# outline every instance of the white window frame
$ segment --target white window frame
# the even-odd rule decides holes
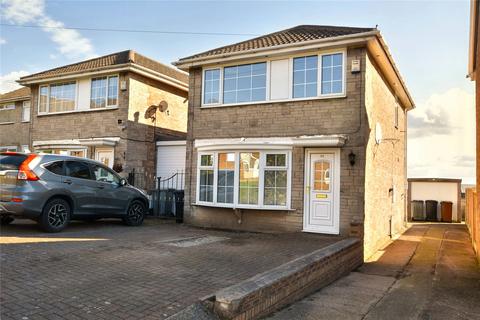
[[[37,110],[38,115],[55,114],[69,113],[78,111],[78,81],[74,80],[75,81],[70,81],[56,82],[47,84],[39,85],[38,89]],[[74,83],[75,85],[75,91],[74,108],[73,110],[54,112],[50,112],[50,89],[52,85],[57,85],[66,84],[68,83]],[[43,87],[47,87],[47,100],[46,111],[41,113],[40,108],[40,96],[41,88]]]
[[[0,146],[0,152],[16,152],[18,151],[18,147],[16,146]]]
[[[199,205],[237,209],[251,209],[274,210],[291,210],[291,188],[292,166],[292,154],[291,150],[261,149],[236,149],[234,150],[222,150],[198,152],[197,161],[196,204]],[[258,197],[258,204],[239,204],[239,180],[240,158],[240,153],[252,153],[254,152],[260,153]],[[217,202],[218,174],[218,153],[235,153],[234,180],[234,198],[233,203],[221,203]],[[265,170],[286,170],[287,174],[286,199],[286,206],[272,205],[264,205],[264,174]],[[213,202],[200,201],[200,170],[214,170],[213,193]],[[266,154],[284,154],[286,157],[286,167],[266,167]],[[211,155],[213,158],[213,166],[201,166],[201,155]]]
[[[31,118],[31,102],[29,101],[23,101],[22,108],[22,113],[21,118],[22,116],[21,122],[30,122]],[[26,121],[25,115],[26,115],[25,111],[26,107],[26,103],[28,103],[29,104],[28,109],[28,118]]]
[[[236,106],[258,104],[264,104],[281,102],[310,100],[340,98],[346,97],[346,86],[347,88],[346,77],[347,51],[344,47],[343,49],[328,50],[317,52],[308,52],[289,56],[285,58],[289,60],[289,95],[287,99],[273,100],[270,99],[270,87],[271,61],[282,59],[278,57],[258,60],[246,61],[243,63],[235,63],[218,66],[218,65],[202,68],[201,108]],[[262,101],[256,101],[225,104],[223,102],[223,94],[224,68],[234,66],[249,64],[261,63],[266,62],[266,100]],[[300,57],[313,56],[318,55],[317,74],[317,96],[313,97],[309,97],[293,98],[293,59]],[[335,54],[342,54],[343,63],[342,64],[342,93],[321,94],[321,89],[322,57],[326,55],[332,55]],[[217,103],[208,104],[204,103],[205,75],[205,71],[213,70],[217,70],[220,69],[219,102]]]
[[[16,107],[14,101],[13,103],[9,103],[1,104],[0,107],[1,105],[0,111],[14,110],[15,108]]]
[[[119,96],[120,84],[120,78],[119,74],[112,74],[110,75],[103,75],[95,77],[90,78],[90,96],[88,102],[89,100],[89,109],[87,110],[103,110],[107,108],[113,108],[118,107]],[[97,108],[91,108],[92,90],[92,84],[93,80],[98,79],[100,78],[107,78],[106,92],[105,99],[105,107]],[[117,92],[116,99],[117,103],[113,105],[109,105],[108,102],[108,96],[109,82],[111,77],[117,77]]]

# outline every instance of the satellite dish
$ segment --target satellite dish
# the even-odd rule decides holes
[[[377,122],[375,128],[375,138],[376,144],[380,144],[382,140],[383,136],[382,131],[381,124]]]
[[[168,103],[164,100],[162,100],[159,104],[158,108],[160,112],[165,112],[168,108]]]

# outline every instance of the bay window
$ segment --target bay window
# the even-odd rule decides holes
[[[205,153],[199,153],[197,176],[197,204],[236,208],[289,209],[289,189],[291,169],[290,162],[291,152],[274,150],[252,151],[217,151]]]

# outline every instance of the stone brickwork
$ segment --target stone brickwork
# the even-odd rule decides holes
[[[368,257],[390,240],[390,235],[398,234],[404,231],[406,219],[406,127],[406,120],[405,113],[402,108],[398,106],[398,126],[395,128],[395,116],[397,101],[380,74],[375,64],[369,56],[367,56],[365,102],[368,119],[366,137],[365,196],[365,211],[364,228],[365,256]],[[377,145],[375,138],[377,122],[381,126],[383,141]]]
[[[189,117],[187,144],[185,207],[185,220],[190,224],[219,228],[262,231],[301,231],[303,223],[305,147],[293,147],[292,157],[291,211],[239,210],[207,207],[194,205],[196,197],[197,152],[193,147],[195,139],[257,137],[343,134],[349,137],[340,151],[340,234],[365,238],[366,244],[366,255],[378,248],[389,238],[390,230],[394,234],[403,231],[405,208],[406,155],[405,150],[406,123],[404,111],[399,107],[398,129],[394,125],[396,101],[389,87],[373,65],[365,47],[347,48],[346,73],[346,98],[320,99],[210,108],[201,108],[202,78],[201,68],[190,68]],[[389,139],[376,146],[375,139],[375,122],[381,122],[385,137]],[[360,60],[361,72],[352,74],[350,68],[352,59]],[[352,151],[355,155],[355,164],[351,166],[348,156]],[[389,189],[394,189],[394,204]]]
[[[15,101],[15,109],[11,110],[0,111],[0,147],[5,146],[16,146],[18,151],[21,151],[21,146],[26,145],[30,146],[30,122],[22,122],[23,101]]]
[[[239,210],[192,206],[196,198],[196,170],[197,152],[192,148],[194,139],[214,138],[287,136],[345,134],[349,138],[341,150],[340,231],[341,235],[359,234],[357,225],[363,221],[363,196],[364,188],[365,142],[366,122],[363,102],[364,72],[353,74],[348,69],[352,59],[358,59],[364,67],[366,48],[353,48],[347,50],[346,97],[342,98],[309,100],[213,108],[201,108],[202,73],[200,68],[190,69],[189,119],[186,168],[185,213],[186,222],[193,224],[212,227],[262,231],[301,231],[303,222],[304,176],[304,167],[305,147],[294,147],[292,154],[292,192],[291,211]],[[357,156],[356,166],[349,165],[348,155],[352,150]]]
[[[226,288],[215,293],[214,311],[222,319],[248,320],[261,318],[318,290],[359,267],[363,264],[362,246],[360,240],[351,238],[340,241],[327,247],[314,252],[233,286]]]

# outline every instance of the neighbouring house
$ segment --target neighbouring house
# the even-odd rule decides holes
[[[188,74],[175,68],[146,57],[132,50],[127,50],[22,77],[18,82],[31,89],[31,100],[32,110],[30,132],[32,149],[38,152],[65,154],[95,159],[133,179],[134,184],[142,188],[150,188],[154,185],[156,173],[156,140],[185,140],[187,122]]]
[[[210,227],[262,231],[296,231],[357,236],[364,239],[364,256],[369,256],[395,234],[403,231],[406,221],[406,113],[415,105],[378,29],[307,25],[302,25],[183,58],[173,64],[189,73],[189,109],[186,164],[185,219],[187,223]]]
[[[479,0],[471,0],[470,21],[470,34],[469,53],[468,76],[472,81],[475,81],[476,104],[476,189],[467,190],[466,201],[466,222],[469,227],[471,233],[473,245],[477,252],[477,256],[480,258],[480,197],[478,193],[480,189],[480,68],[478,65],[480,61],[480,47],[479,43],[480,23]]]
[[[31,116],[30,89],[27,87],[23,87],[16,90],[0,95],[0,151],[28,151],[30,148],[30,122]]]

